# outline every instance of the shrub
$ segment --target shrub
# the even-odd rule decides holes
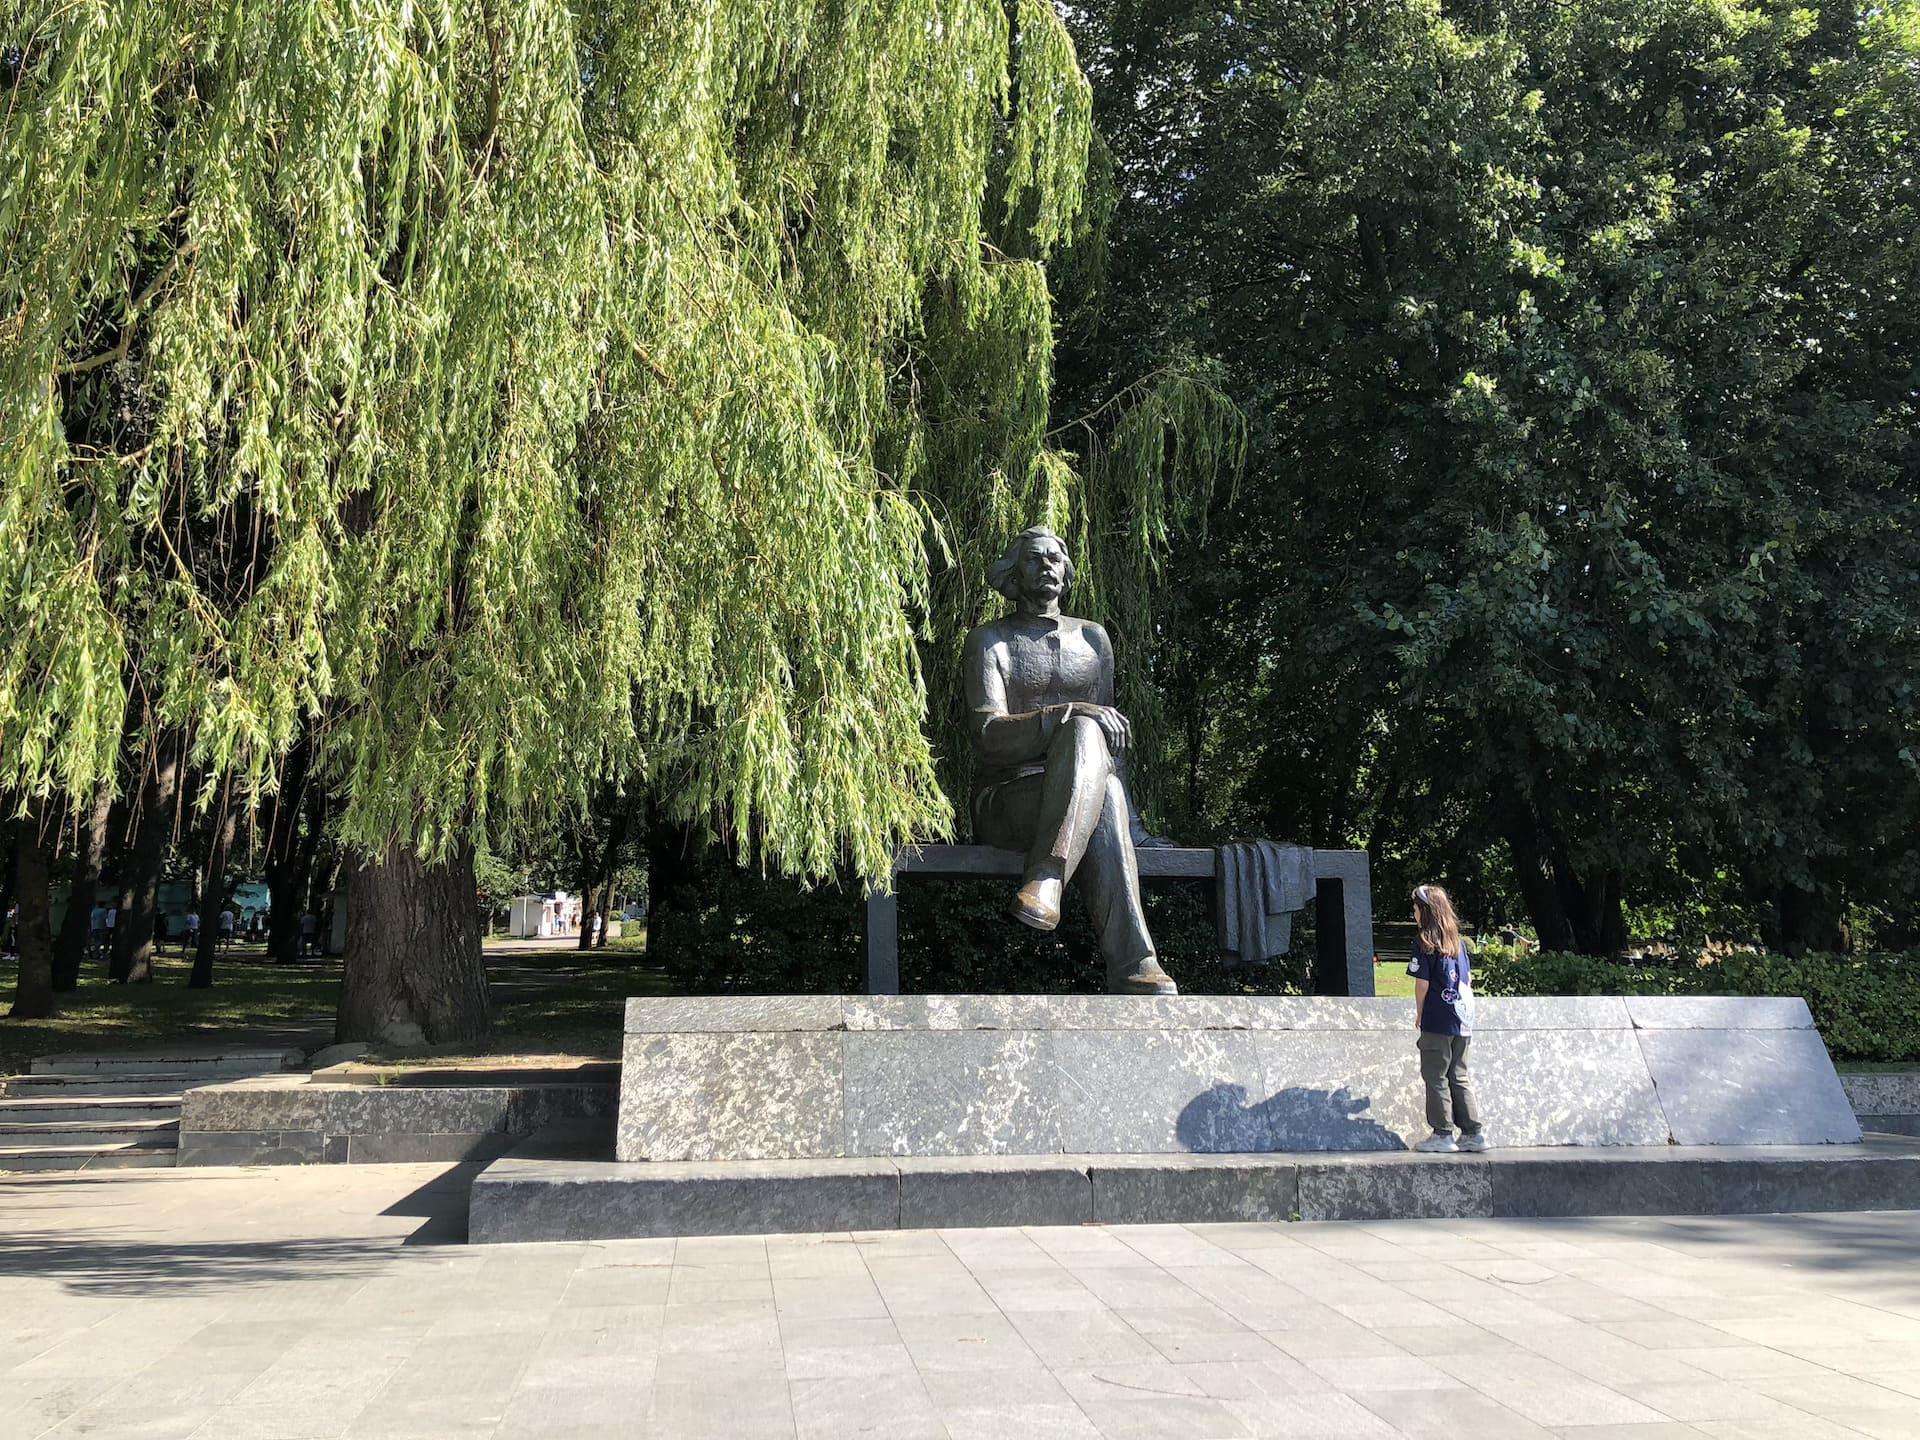
[[[1832,1055],[1838,1060],[1888,1062],[1920,1061],[1920,954],[1808,955],[1798,957],[1743,953],[1692,963],[1627,962],[1560,952],[1529,953],[1489,944],[1475,953],[1474,968],[1477,989],[1485,995],[1678,994],[1747,996],[1796,995],[1805,999]]]

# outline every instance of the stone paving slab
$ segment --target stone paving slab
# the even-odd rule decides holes
[[[1557,1437],[1582,1440],[1852,1440],[1920,1433],[1920,1213],[1534,1220],[1486,1219],[905,1230],[473,1247],[459,1244],[471,1167],[378,1166],[199,1170],[9,1180],[0,1193],[0,1436],[324,1440],[637,1436],[657,1440],[739,1436],[1135,1440],[1145,1437]]]

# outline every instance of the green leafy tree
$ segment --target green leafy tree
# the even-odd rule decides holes
[[[803,875],[881,867],[900,838],[944,828],[910,616],[925,612],[928,567],[911,463],[932,450],[919,382],[947,348],[989,335],[1023,386],[1043,385],[1051,324],[1040,262],[1081,206],[1089,99],[1060,22],[1039,0],[918,0],[876,9],[794,3],[401,4],[401,0],[170,0],[147,6],[10,0],[0,30],[9,102],[0,125],[0,454],[0,791],[86,803],[114,773],[131,696],[135,753],[177,757],[210,805],[227,781],[257,804],[304,732],[339,835],[355,849],[341,1036],[436,1043],[477,1039],[489,1025],[474,923],[473,854],[536,815],[581,806],[609,773],[646,776],[677,817],[724,820],[736,845]]]
[[[1628,902],[1748,913],[1780,944],[1834,944],[1847,906],[1914,914],[1920,529],[1916,529],[1916,132],[1920,130],[1920,12],[1911,4],[1863,7],[1684,1],[1326,6],[1263,0],[1089,6],[1079,36],[1120,176],[1109,303],[1063,362],[1063,394],[1145,348],[1217,357],[1253,425],[1247,482],[1210,553],[1186,558],[1205,625],[1181,649],[1195,691],[1218,699],[1184,743],[1211,824],[1368,845],[1389,872],[1446,870],[1491,896],[1511,884],[1547,944],[1596,952],[1619,948]]]

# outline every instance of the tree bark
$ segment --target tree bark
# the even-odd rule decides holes
[[[698,915],[705,902],[708,879],[702,862],[709,847],[697,837],[694,827],[665,819],[657,805],[650,806],[647,836],[648,894],[648,950],[650,958],[667,965],[681,948],[684,924]]]
[[[1569,951],[1576,948],[1573,930],[1562,902],[1558,886],[1540,846],[1538,833],[1532,815],[1517,805],[1505,817],[1505,828],[1518,884],[1541,949],[1553,951]]]
[[[160,740],[154,773],[149,779],[123,885],[128,901],[117,916],[111,978],[130,983],[151,983],[154,952],[153,940],[157,910],[157,893],[167,851],[173,832],[180,768],[180,743],[170,734]]]
[[[311,741],[304,736],[288,754],[275,803],[265,856],[264,875],[272,897],[267,947],[270,963],[286,964],[298,959],[301,918],[305,908],[303,857],[307,859],[301,820],[311,756]]]
[[[223,783],[219,805],[210,828],[208,851],[200,879],[197,910],[202,920],[192,969],[188,983],[190,988],[211,988],[214,983],[214,965],[218,941],[217,924],[212,920],[226,899],[225,882],[227,858],[236,828],[236,811],[232,804],[232,782],[229,776]]]
[[[598,891],[598,877],[593,868],[590,843],[587,848],[588,858],[583,859],[577,878],[582,914],[576,950],[585,951],[592,948],[592,910]]]
[[[308,912],[322,918],[324,894],[314,894],[316,865],[324,845],[328,810],[328,795],[323,785],[308,785],[304,820],[294,852],[294,864],[286,882],[291,903],[293,930],[279,942],[286,947],[273,953],[274,963],[290,963],[302,958],[304,936],[299,923]],[[326,936],[324,924],[317,936],[319,951],[324,954]],[[275,915],[280,914],[276,903]]]
[[[11,911],[16,886],[17,872],[15,845],[17,824],[10,816],[12,795],[0,790],[0,943],[4,943],[7,917]]]
[[[56,944],[53,965],[53,988],[57,994],[76,990],[91,933],[90,917],[103,866],[111,816],[112,784],[104,779],[97,785],[73,861],[68,906]]]
[[[1846,948],[1841,908],[1837,898],[1837,889],[1810,889],[1787,882],[1778,885],[1774,891],[1773,922],[1770,946],[1787,955],[1797,956],[1811,952],[1840,952]]]
[[[601,917],[601,923],[594,944],[594,949],[603,949],[607,946],[608,928],[613,917],[613,909],[615,882],[613,873],[609,872],[604,880],[599,893],[599,902],[596,908]]]
[[[56,1013],[53,985],[53,941],[50,922],[50,885],[48,861],[41,826],[39,806],[15,823],[15,867],[17,900],[19,908],[17,933],[18,965],[16,988],[8,1018],[45,1018]]]
[[[479,1046],[491,1036],[491,1003],[482,957],[472,850],[464,847],[440,865],[426,865],[409,846],[390,845],[379,857],[346,865],[342,889],[347,912],[346,954],[336,1030],[337,1042],[361,1041],[386,1048]]]

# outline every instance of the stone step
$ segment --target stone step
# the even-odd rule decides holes
[[[1478,1155],[1429,1156],[1406,1152],[1285,1154],[1066,1155],[623,1163],[612,1160],[607,1128],[575,1123],[542,1131],[484,1169],[471,1188],[468,1237],[475,1243],[948,1227],[1547,1216],[1748,1214],[1920,1208],[1920,1142],[1875,1136],[1861,1144],[1753,1147],[1572,1147],[1494,1150]]]
[[[62,1121],[42,1123],[0,1119],[0,1148],[64,1148],[90,1145],[104,1147],[126,1144],[143,1145],[163,1143],[170,1147],[176,1145],[179,1121],[177,1115],[169,1118]]]
[[[181,1109],[180,1095],[131,1094],[127,1095],[75,1096],[61,1095],[0,1099],[0,1123],[19,1122],[43,1124],[72,1121],[125,1121],[178,1119]]]
[[[186,1088],[209,1082],[209,1078],[176,1072],[142,1072],[107,1078],[66,1074],[16,1075],[0,1078],[0,1098],[117,1096],[156,1096],[177,1100]]]
[[[176,1072],[192,1076],[232,1076],[272,1073],[300,1068],[305,1053],[293,1048],[273,1047],[165,1053],[75,1053],[38,1057],[31,1062],[30,1073],[37,1075],[79,1075],[106,1078],[156,1072]]]
[[[94,1145],[33,1147],[0,1146],[0,1172],[99,1170],[144,1167],[171,1167],[177,1162],[172,1145],[145,1145],[123,1144],[103,1147]]]

